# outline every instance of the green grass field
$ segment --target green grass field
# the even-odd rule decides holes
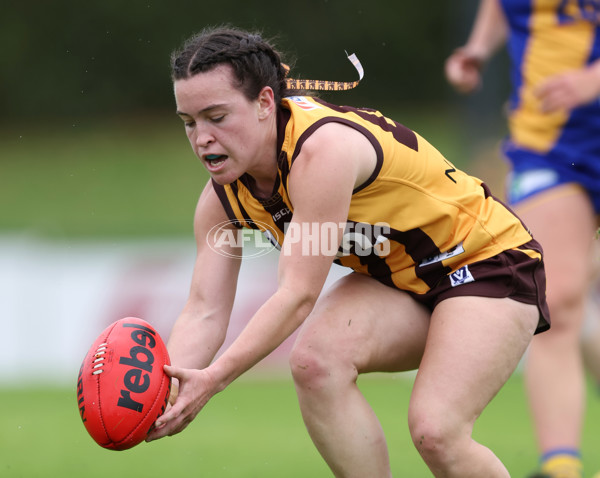
[[[198,195],[207,180],[202,167],[195,159],[177,119],[157,122],[148,120],[83,121],[73,126],[63,124],[49,125],[47,129],[30,133],[27,128],[15,126],[8,127],[0,134],[1,176],[0,201],[5,207],[0,208],[0,232],[15,232],[59,239],[165,236],[179,236],[191,233],[192,216]]]
[[[166,115],[166,119],[154,120],[77,121],[72,124],[43,124],[45,128],[11,125],[0,130],[0,204],[0,234],[23,234],[65,241],[176,236],[191,236],[194,205],[207,176],[191,151],[177,118]],[[75,376],[69,388],[19,388],[6,384],[0,387],[0,476],[26,478],[80,476],[101,478],[182,476],[207,477],[313,478],[331,476],[312,444],[302,422],[291,380],[280,376],[270,380],[257,376],[237,382],[212,400],[185,433],[123,452],[112,452],[99,448],[89,437],[80,421],[75,396]],[[520,376],[513,377],[479,420],[474,435],[500,455],[515,478],[524,477],[536,465],[536,454]],[[411,383],[406,377],[377,375],[361,379],[361,386],[382,421],[388,439],[394,476],[416,478],[431,476],[412,445],[405,422]],[[458,166],[463,158],[451,117],[411,113],[392,116],[423,134]],[[595,390],[590,388],[583,451],[588,472],[600,470],[600,435],[595,427],[600,421],[600,408]]]
[[[279,376],[276,380],[258,376],[240,380],[214,398],[182,434],[119,452],[104,450],[94,443],[85,430],[79,418],[74,388],[30,388],[0,389],[0,424],[0,477],[17,478],[83,476],[90,478],[100,478],[185,476],[220,478],[311,478],[332,476],[314,448],[303,425],[291,379]],[[517,373],[486,410],[476,426],[475,437],[490,447],[501,457],[514,477],[525,477],[537,463],[529,418],[523,397],[521,377]],[[394,476],[416,478],[431,476],[412,445],[406,423],[406,416],[412,379],[406,376],[377,374],[361,378],[360,385],[381,420],[387,436]],[[595,425],[600,422],[599,397],[590,389],[587,423],[584,436],[584,461],[589,473],[600,470],[600,438]]]

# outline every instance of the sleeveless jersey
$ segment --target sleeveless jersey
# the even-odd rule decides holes
[[[600,169],[594,165],[600,157],[600,104],[598,100],[569,112],[561,111],[544,113],[534,93],[535,89],[548,77],[584,67],[600,58],[600,3],[590,0],[500,0],[509,26],[508,52],[511,62],[511,76],[512,90],[510,100],[509,127],[510,137],[505,146],[505,153],[515,165],[521,160],[536,164],[536,156],[544,156],[553,163],[581,169],[583,175],[599,175]]]
[[[481,181],[457,169],[420,135],[372,110],[338,106],[310,97],[283,98],[278,120],[279,175],[272,196],[267,199],[256,198],[251,191],[252,180],[245,174],[233,183],[222,186],[213,181],[213,185],[230,219],[238,226],[273,231],[269,236],[281,246],[294,209],[288,194],[289,175],[304,143],[317,128],[331,122],[341,123],[360,132],[369,140],[376,152],[377,164],[369,179],[353,191],[344,236],[336,262],[360,273],[367,274],[388,285],[417,294],[424,294],[445,276],[468,264],[488,258],[530,242],[532,237],[517,217],[506,207],[492,196]],[[524,252],[533,258],[542,259],[539,251],[524,248]]]

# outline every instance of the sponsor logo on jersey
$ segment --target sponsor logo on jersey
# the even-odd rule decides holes
[[[293,97],[288,97],[289,100],[293,102],[302,109],[308,111],[321,108],[322,107],[318,105],[311,102],[304,97],[296,96],[291,96]]]
[[[463,243],[461,242],[454,247],[447,251],[436,255],[431,257],[426,258],[421,261],[419,265],[421,267],[431,264],[439,262],[464,253]]]
[[[292,213],[289,208],[286,207],[274,213],[272,213],[272,218],[275,223],[286,216],[291,215]]]

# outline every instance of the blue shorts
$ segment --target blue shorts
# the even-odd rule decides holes
[[[522,149],[516,148],[507,142],[502,150],[511,165],[511,171],[507,179],[506,188],[507,201],[511,205],[515,205],[524,200],[539,193],[564,184],[576,184],[580,186],[588,193],[596,214],[600,214],[600,157],[580,156],[567,157],[563,152],[558,158],[558,153],[541,154]]]

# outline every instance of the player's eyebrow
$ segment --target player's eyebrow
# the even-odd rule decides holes
[[[198,114],[202,114],[221,107],[225,106],[224,102],[221,104],[216,104],[210,105],[206,107],[199,111],[198,110]],[[180,116],[186,116],[190,117],[192,116],[188,113],[178,110],[177,109],[176,114]]]

